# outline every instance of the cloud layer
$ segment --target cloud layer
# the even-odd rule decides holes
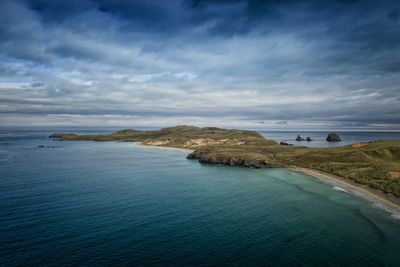
[[[400,130],[400,5],[398,1],[297,1],[225,0],[127,1],[86,0],[56,1],[33,0],[29,1],[3,0],[0,4],[0,120],[2,125],[159,126],[182,124],[208,125],[265,129],[373,129]]]

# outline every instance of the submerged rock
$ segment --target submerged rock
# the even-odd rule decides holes
[[[299,135],[297,135],[296,140],[297,141],[304,141],[306,140]]]
[[[45,146],[43,145],[38,145],[38,148],[45,148]]]
[[[330,142],[334,142],[341,141],[341,140],[340,136],[335,133],[329,133],[326,139],[326,141]]]

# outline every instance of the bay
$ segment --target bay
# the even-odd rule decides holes
[[[356,266],[377,265],[396,266],[400,260],[400,222],[393,215],[362,199],[358,198],[308,175],[283,169],[254,169],[203,164],[185,158],[187,152],[137,146],[131,143],[70,141],[59,142],[47,138],[48,134],[55,131],[16,131],[4,130],[0,135],[0,265],[60,265],[69,264],[92,265],[278,265],[328,265]],[[49,147],[38,148],[38,144]]]

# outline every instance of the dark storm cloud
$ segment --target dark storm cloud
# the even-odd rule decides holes
[[[38,124],[135,124],[139,125],[152,124],[161,125],[183,123],[294,128],[304,126],[318,128],[331,127],[400,129],[400,20],[400,5],[398,1],[316,1],[209,0],[137,1],[77,0],[65,1],[27,0],[15,1],[0,1],[0,114],[4,124],[23,124],[27,120],[36,120]]]

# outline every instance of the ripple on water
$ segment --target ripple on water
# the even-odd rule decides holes
[[[358,265],[363,262],[379,265],[394,265],[400,261],[400,228],[398,222],[381,210],[354,196],[351,190],[336,184],[326,184],[310,176],[286,170],[252,169],[200,164],[195,161],[185,160],[185,153],[149,148],[123,143],[63,142],[60,148],[51,150],[25,149],[33,144],[1,148],[16,154],[5,163],[0,164],[0,264],[22,265],[28,262],[33,265],[59,265],[72,263],[86,265],[115,265],[119,263],[134,265],[176,264],[239,265]],[[400,218],[400,213],[392,213],[393,218]],[[25,142],[19,139],[14,142]]]

